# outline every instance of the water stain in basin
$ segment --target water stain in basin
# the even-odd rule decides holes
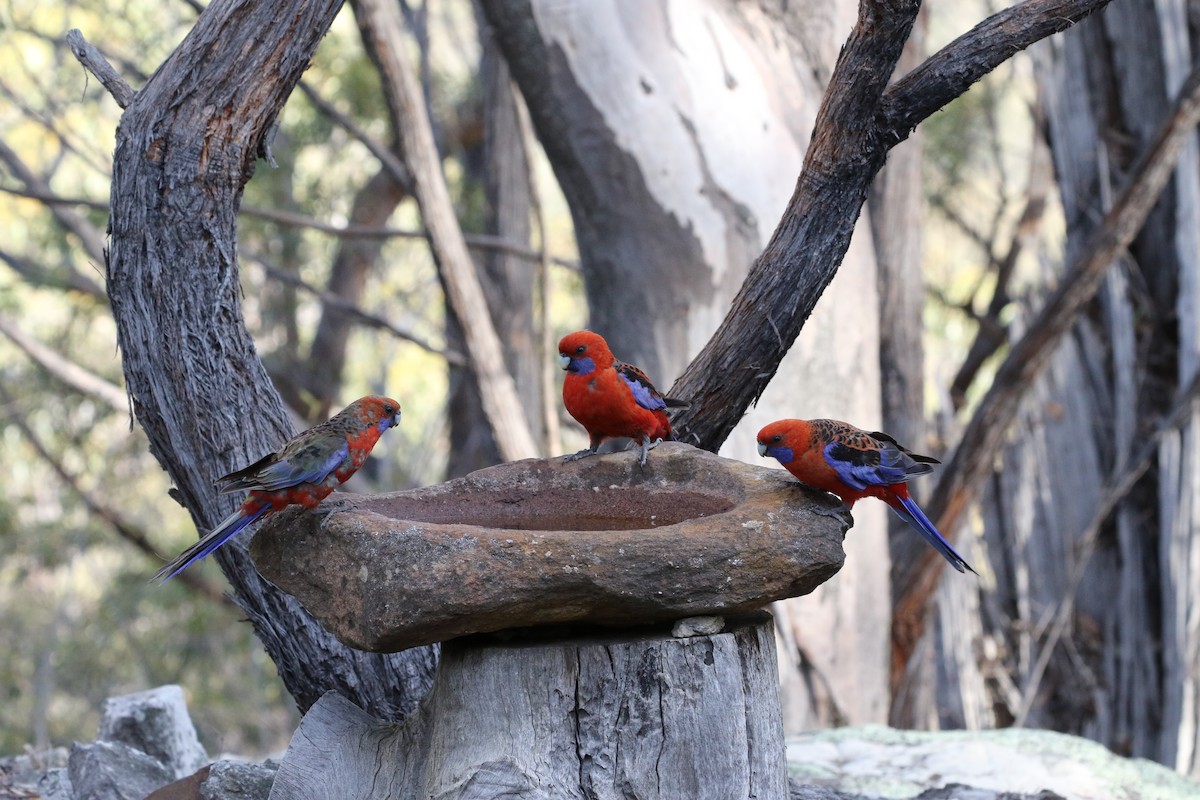
[[[475,492],[458,496],[382,496],[365,500],[360,507],[394,519],[443,524],[462,524],[516,530],[634,530],[659,527],[725,512],[735,505],[734,499],[695,492],[650,491],[625,487],[620,489],[564,488],[559,487],[532,491],[509,489],[493,492]]]

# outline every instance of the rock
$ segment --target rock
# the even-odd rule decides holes
[[[76,744],[71,748],[68,765],[68,774],[74,796],[88,800],[141,800],[158,788],[174,780],[174,776],[160,761],[128,745],[118,742],[98,741],[91,744]]]
[[[75,796],[66,766],[49,770],[38,780],[36,797],[40,800],[74,800]]]
[[[68,762],[68,751],[60,746],[45,751],[0,758],[0,798],[17,797],[35,797],[42,793],[41,785],[48,773],[65,773],[65,768]]]
[[[259,572],[300,601],[339,641],[358,649],[389,652],[469,634],[518,627],[580,622],[619,626],[662,622],[700,615],[732,615],[758,609],[775,600],[805,594],[837,572],[844,559],[842,540],[849,520],[835,499],[803,488],[784,472],[725,459],[681,443],[664,443],[653,451],[644,472],[630,453],[596,456],[564,465],[560,459],[519,461],[490,468],[439,485],[405,492],[329,502],[314,512],[287,511],[264,525],[252,541],[251,552]]]
[[[268,800],[277,767],[273,762],[262,764],[230,760],[219,760],[203,767],[195,773],[165,786],[148,796],[145,800]]]
[[[208,778],[210,771],[210,765],[206,765],[192,774],[161,787],[146,797],[146,800],[200,800],[201,796],[200,791],[201,786]]]
[[[210,760],[199,741],[188,711],[182,688],[176,685],[164,685],[151,690],[112,698],[106,701],[100,725],[98,740],[123,743],[156,759],[168,770],[171,780],[191,774]]]
[[[201,784],[200,795],[201,800],[267,800],[270,793],[278,765],[273,763],[261,764],[228,760],[213,762],[208,778]]]
[[[1142,800],[1190,800],[1200,796],[1200,784],[1151,761],[1119,757],[1093,741],[1055,732],[1025,729],[930,732],[902,731],[879,726],[871,726],[811,732],[787,740],[788,773],[798,782],[880,797],[932,800],[1008,800],[1032,798],[1055,800],[1060,796],[1072,800],[1108,800],[1126,797]]]
[[[719,616],[701,616],[686,618],[676,621],[672,628],[672,637],[683,638],[702,635],[711,635],[719,632],[724,629],[725,622],[724,618]]]
[[[809,785],[797,784],[793,779],[789,784],[788,800],[874,800],[863,795],[844,793],[831,788]]]

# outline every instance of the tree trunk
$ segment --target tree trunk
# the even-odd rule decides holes
[[[174,495],[191,513],[198,527],[206,530],[233,509],[238,501],[213,489],[212,479],[260,458],[294,433],[243,324],[236,256],[236,210],[258,156],[267,150],[270,127],[340,6],[339,0],[293,0],[285,4],[217,0],[204,11],[193,30],[127,107],[116,136],[107,277],[129,396],[154,454],[175,481]],[[301,710],[333,688],[384,718],[395,719],[412,707],[428,685],[435,655],[428,648],[390,657],[351,651],[334,640],[292,599],[258,576],[247,555],[243,536],[220,549],[216,557],[231,582],[236,601],[247,614]]]
[[[605,797],[786,800],[787,788],[771,620],[763,614],[731,621],[727,632],[676,638],[657,632],[615,631],[601,635],[507,644],[479,636],[447,644],[434,688],[419,711],[399,726],[381,724],[336,696],[325,698],[305,717],[281,763],[272,790],[272,800],[432,797],[441,800],[490,800],[501,796],[548,800]]]

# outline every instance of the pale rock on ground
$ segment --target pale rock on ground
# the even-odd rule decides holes
[[[1036,796],[1045,791],[1069,800],[1195,800],[1200,797],[1200,784],[1152,761],[1116,756],[1101,745],[1084,739],[1049,731],[1022,729],[935,732],[903,731],[878,725],[814,732],[787,739],[787,761],[791,778],[799,783],[823,786],[872,798],[921,798],[925,800],[992,800],[1010,793]],[[952,784],[964,785],[956,795],[928,791]]]

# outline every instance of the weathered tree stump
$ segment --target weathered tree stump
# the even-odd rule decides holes
[[[306,714],[280,766],[270,800],[342,800],[346,798],[435,798],[439,800],[656,798],[787,800],[787,787],[772,621],[761,613],[731,620],[723,632],[677,639],[666,626],[559,639],[505,642],[494,636],[469,637],[446,644],[434,688],[415,713],[399,726],[379,722],[337,695],[328,694]]]

